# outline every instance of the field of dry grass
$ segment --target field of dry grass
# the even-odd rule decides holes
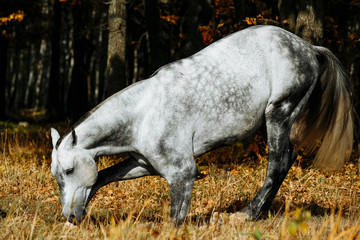
[[[266,147],[259,136],[254,144],[247,145],[239,144],[212,152],[198,159],[197,163],[202,176],[195,182],[190,210],[185,224],[177,229],[169,222],[170,203],[169,188],[166,182],[159,177],[147,177],[129,181],[113,183],[99,190],[89,205],[89,213],[83,223],[76,227],[68,227],[61,211],[58,187],[50,171],[51,155],[51,145],[48,127],[30,126],[26,128],[7,123],[0,124],[0,239],[353,239],[360,238],[360,169],[358,152],[353,154],[352,158],[340,172],[332,173],[324,173],[314,168],[300,156],[286,178],[269,212],[265,214],[255,221],[241,222],[233,222],[230,217],[233,212],[240,209],[250,201],[264,180],[266,168]],[[117,157],[99,159],[98,164],[99,169],[107,167],[122,159]],[[223,218],[220,222],[209,223],[210,218],[214,212],[220,212]]]

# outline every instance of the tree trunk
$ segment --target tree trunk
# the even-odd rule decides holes
[[[167,47],[165,47],[166,43],[161,35],[161,31],[160,14],[158,6],[158,0],[144,0],[145,10],[145,17],[147,28],[149,44],[149,70],[150,74],[151,74],[169,61],[166,52]]]
[[[6,117],[6,100],[5,95],[6,79],[7,59],[7,44],[8,40],[3,36],[0,33],[0,120],[4,120]]]
[[[187,0],[185,4],[186,12],[183,25],[181,31],[186,38],[186,41],[183,48],[183,55],[180,57],[187,57],[202,49],[204,45],[201,34],[199,30],[200,21],[199,16],[202,17],[202,11],[206,8],[209,12],[210,7],[205,5],[208,3],[205,1],[199,1]],[[207,19],[209,20],[204,22],[207,22],[211,19]]]
[[[293,32],[295,32],[296,23],[297,13],[298,11],[296,5],[296,1],[294,0],[279,0],[278,5],[280,17],[281,22],[282,21],[287,21],[289,25],[289,30]]]
[[[298,2],[298,12],[296,21],[295,34],[302,37],[305,40],[313,44],[321,45],[323,41],[323,26],[325,12],[324,14],[325,7],[324,0],[303,0]]]
[[[49,86],[47,106],[48,114],[50,118],[56,118],[64,116],[64,108],[60,101],[60,97],[59,96],[61,87],[60,68],[60,46],[61,12],[61,8],[59,0],[55,0],[53,8],[54,14],[53,13],[52,40],[51,38],[52,44],[52,50],[50,72]]]
[[[61,91],[60,98],[60,102],[63,106],[65,115],[69,112],[68,108],[67,108],[69,96],[69,92],[74,66],[74,48],[73,50],[75,33],[74,28],[74,17],[72,11],[73,6],[66,4],[62,6],[62,12],[60,38],[60,67],[59,65],[60,71],[61,81],[58,83],[60,87]]]
[[[307,41],[313,44],[319,45],[322,44],[323,38],[323,25],[325,12],[325,4],[324,0],[303,0],[299,1],[291,0],[279,0],[279,7],[280,17],[282,21],[287,20],[289,24],[289,30],[293,32]]]
[[[86,3],[81,4],[73,6],[74,26],[79,30],[74,32],[74,40],[73,44],[74,54],[74,64],[69,91],[67,107],[70,118],[74,120],[79,118],[88,110],[87,84],[88,68],[86,68],[87,55],[89,50],[90,44],[87,35],[87,28],[84,26],[87,22],[87,14],[88,8]]]
[[[107,60],[107,77],[105,85],[105,97],[107,97],[129,85],[128,78],[127,80],[128,75],[126,69],[127,69],[126,58],[126,21],[127,17],[126,6],[126,0],[112,0],[109,7],[108,21],[109,25],[108,53]]]
[[[233,0],[235,9],[235,13],[236,21],[239,22],[243,21],[246,17],[249,17],[248,12],[248,10],[249,0]]]
[[[97,101],[98,103],[104,100],[105,95],[104,97],[106,79],[107,73],[106,75],[107,67],[107,63],[106,58],[107,60],[108,44],[108,36],[109,38],[108,30],[106,26],[106,25],[108,17],[108,10],[106,10],[102,17],[102,26],[105,26],[101,28],[101,44],[100,49],[99,70],[99,78],[100,78],[98,86]]]

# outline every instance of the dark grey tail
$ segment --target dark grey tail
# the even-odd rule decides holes
[[[353,142],[353,118],[352,91],[350,82],[339,60],[327,48],[314,46],[314,48],[321,66],[320,78],[305,108],[296,121],[292,129],[292,135],[296,136],[297,143],[308,153],[312,153],[318,148],[314,163],[317,166],[325,169],[334,170],[341,168],[346,160],[350,158]]]

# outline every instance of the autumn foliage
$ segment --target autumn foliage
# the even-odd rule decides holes
[[[6,25],[10,22],[21,22],[24,18],[24,11],[23,11],[20,10],[15,13],[13,13],[6,17],[0,17],[0,25]]]

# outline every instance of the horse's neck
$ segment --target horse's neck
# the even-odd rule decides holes
[[[134,87],[126,92],[121,92],[111,97],[106,100],[93,110],[85,120],[76,126],[75,130],[77,135],[77,141],[79,146],[92,152],[92,154],[97,156],[102,155],[111,155],[126,152],[133,151],[131,145],[132,133],[133,135],[132,126],[134,117],[132,111],[137,103],[137,101],[132,101],[130,98],[138,100],[143,88],[139,87]]]

